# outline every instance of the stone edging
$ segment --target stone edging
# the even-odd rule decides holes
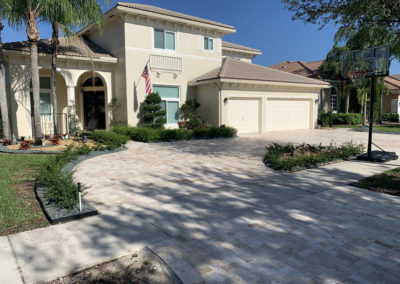
[[[0,145],[0,153],[18,154],[59,154],[63,152],[61,151],[53,151],[29,150],[20,150],[8,149],[7,146],[1,145]]]

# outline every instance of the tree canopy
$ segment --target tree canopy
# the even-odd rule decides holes
[[[360,28],[367,26],[383,26],[398,29],[400,25],[400,0],[282,0],[288,10],[294,13],[292,20],[301,20],[307,23],[316,24],[323,26],[330,22],[347,27]]]

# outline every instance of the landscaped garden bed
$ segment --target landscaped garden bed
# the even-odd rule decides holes
[[[328,146],[304,144],[296,145],[289,143],[284,145],[276,144],[277,143],[271,145],[266,148],[266,153],[264,159],[265,164],[275,170],[280,170],[289,172],[296,171],[319,166],[334,162],[355,159],[357,155],[361,154],[364,150],[364,146],[360,144],[359,145],[349,142],[338,146],[332,144]]]
[[[353,184],[354,186],[373,191],[380,192],[397,196],[400,196],[400,167],[390,170],[386,171],[382,173],[371,176],[363,179],[358,182]]]
[[[52,224],[74,219],[78,219],[97,214],[97,211],[87,202],[82,198],[82,208],[79,208],[79,196],[78,185],[73,176],[73,169],[77,164],[85,159],[100,155],[114,151],[120,151],[122,146],[130,139],[128,137],[104,131],[96,131],[94,136],[98,143],[94,149],[83,143],[78,146],[69,145],[61,154],[54,157],[50,157],[42,166],[36,181],[36,194],[40,202],[47,217]],[[83,184],[81,188],[83,192],[85,188]]]

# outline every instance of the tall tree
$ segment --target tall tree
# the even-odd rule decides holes
[[[58,0],[48,4],[44,12],[45,17],[50,23],[52,27],[51,50],[52,48],[51,77],[51,96],[52,100],[54,132],[55,136],[58,132],[57,125],[58,127],[58,117],[57,100],[56,83],[57,61],[58,49],[60,44],[59,37],[59,30],[61,29],[65,35],[75,35],[70,28],[72,27],[86,25],[90,23],[95,23],[101,28],[102,16],[102,8],[96,0]],[[110,1],[106,0],[102,1],[107,3]]]
[[[34,123],[34,130],[33,134],[38,144],[41,140],[43,136],[41,127],[40,108],[40,88],[39,79],[38,56],[38,43],[40,39],[40,34],[37,25],[42,18],[42,14],[45,7],[53,0],[14,0],[12,3],[11,9],[7,17],[10,24],[19,28],[23,24],[25,24],[27,37],[30,45],[30,55],[31,59],[30,62],[32,85],[33,101]]]
[[[11,132],[9,120],[8,107],[8,103],[6,91],[5,72],[5,62],[2,43],[2,39],[1,35],[4,27],[2,23],[2,17],[7,15],[8,11],[9,11],[10,5],[9,1],[4,1],[0,5],[0,104],[2,123],[3,134],[3,138],[8,140],[11,139]]]

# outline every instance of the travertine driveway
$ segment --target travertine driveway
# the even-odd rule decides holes
[[[64,224],[11,236],[22,272],[28,281],[48,278],[69,270],[98,262],[106,258],[116,256],[147,245],[160,255],[175,271],[185,283],[268,283],[272,282],[287,283],[395,283],[400,279],[400,198],[353,188],[347,184],[365,176],[400,165],[399,161],[382,164],[374,164],[355,161],[345,162],[291,174],[273,172],[265,167],[262,160],[265,145],[274,142],[340,143],[346,141],[365,142],[368,134],[339,130],[316,130],[241,136],[233,139],[200,140],[183,142],[146,144],[130,142],[126,151],[87,160],[79,166],[75,176],[89,186],[87,197],[100,211],[100,215],[83,221]],[[400,135],[374,135],[375,143],[388,150],[400,152]],[[37,264],[31,264],[34,253],[26,253],[26,249],[44,253]],[[46,251],[51,244],[57,246],[56,256]],[[45,268],[51,262],[56,272],[48,273]],[[66,259],[58,257],[65,254]]]

